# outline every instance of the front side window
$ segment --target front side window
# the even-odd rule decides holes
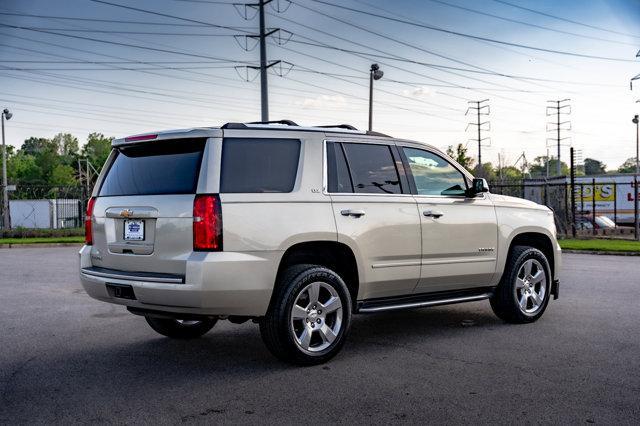
[[[414,179],[418,196],[420,195],[464,196],[467,188],[466,180],[463,174],[443,158],[431,152],[419,149],[404,147],[403,151],[409,163],[410,169]]]
[[[300,141],[296,139],[247,138],[228,138],[223,140],[222,155],[221,180],[220,186],[222,193],[284,193],[292,191],[295,183],[300,154]]]
[[[364,144],[354,143],[342,143],[351,174],[354,189],[356,193],[389,194],[398,194],[402,193],[399,176],[396,167],[394,159],[389,146],[385,145]]]

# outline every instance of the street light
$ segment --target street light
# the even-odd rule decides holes
[[[636,173],[634,176],[634,183],[633,187],[634,193],[634,212],[635,216],[634,221],[634,232],[636,240],[640,240],[640,220],[638,216],[639,214],[638,186],[638,176],[640,173],[640,143],[639,116],[636,114],[632,120],[632,121],[636,126]]]
[[[6,164],[7,159],[6,155],[5,134],[4,125],[5,119],[10,121],[12,114],[6,107],[2,112],[2,153],[3,157],[2,172],[3,200],[3,225],[4,229],[10,229],[10,221],[8,195],[7,171]]]
[[[372,111],[373,89],[373,81],[381,79],[384,75],[383,71],[379,69],[379,64],[372,64],[370,70],[370,82],[369,105],[369,131],[372,131]]]

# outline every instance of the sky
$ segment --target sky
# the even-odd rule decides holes
[[[547,115],[548,100],[568,99],[563,128],[562,160],[568,160],[569,145],[580,151],[582,158],[597,158],[613,170],[635,153],[635,128],[630,119],[640,112],[640,79],[631,91],[630,79],[640,73],[640,0],[485,0],[479,1],[445,0],[398,1],[356,0],[273,0],[266,8],[266,27],[277,30],[267,44],[268,61],[285,61],[269,70],[270,120],[289,119],[301,125],[348,123],[360,129],[367,129],[369,66],[377,62],[385,75],[374,84],[374,129],[393,136],[423,141],[443,149],[463,142],[475,159],[478,153],[473,115],[464,116],[471,101],[488,99],[489,115],[482,117],[485,141],[482,150],[482,161],[515,165],[523,152],[530,163],[536,156],[555,155],[555,132],[548,132],[555,117]],[[260,24],[253,8],[232,5],[230,0],[103,0],[109,4],[88,0],[0,0],[0,108],[9,108],[15,115],[6,125],[7,143],[19,147],[28,136],[51,137],[59,132],[71,132],[83,143],[91,131],[117,137],[157,130],[206,126],[260,119],[260,80],[253,68],[260,59],[253,35]]]

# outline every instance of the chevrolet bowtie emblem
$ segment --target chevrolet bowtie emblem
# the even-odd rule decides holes
[[[133,214],[133,210],[127,209],[125,209],[121,211],[120,214],[121,217],[128,218],[132,216]]]

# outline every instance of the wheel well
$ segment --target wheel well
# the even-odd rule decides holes
[[[359,286],[359,279],[356,259],[352,251],[347,245],[333,241],[314,241],[295,244],[286,250],[281,260],[276,277],[275,287],[279,285],[281,276],[288,267],[299,264],[304,264],[308,263],[326,267],[337,273],[343,280],[349,290],[352,301],[355,307]]]
[[[548,259],[551,270],[552,278],[554,275],[554,268],[555,266],[553,244],[549,237],[541,233],[529,232],[531,233],[525,233],[519,234],[513,238],[509,248],[509,252],[510,254],[513,247],[519,245],[532,247],[541,251],[545,256]]]

